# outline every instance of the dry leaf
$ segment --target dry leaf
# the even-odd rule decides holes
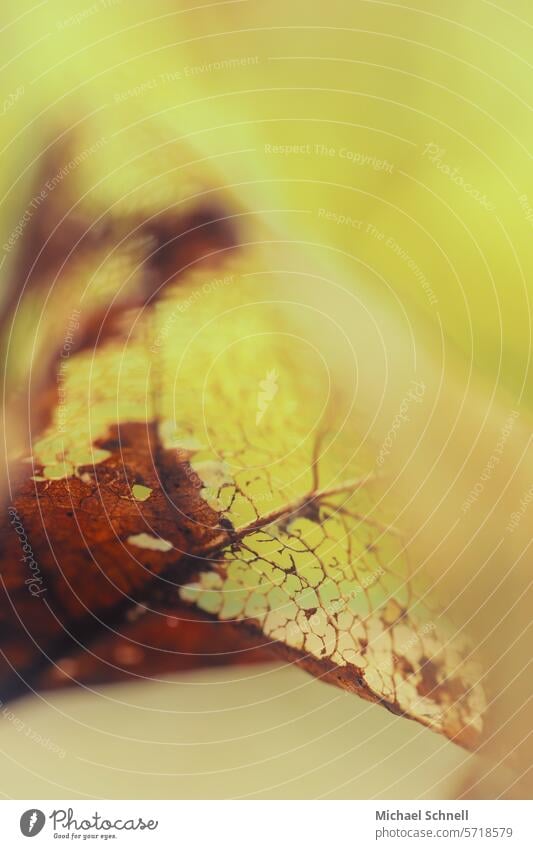
[[[323,678],[426,725],[469,747],[475,745],[481,733],[484,699],[471,647],[440,614],[439,602],[411,563],[401,530],[390,526],[383,504],[384,484],[372,454],[358,435],[351,374],[333,380],[331,367],[290,320],[283,303],[284,274],[271,274],[258,247],[236,247],[232,232],[213,223],[214,207],[200,207],[188,217],[203,234],[183,255],[169,247],[182,231],[172,214],[160,219],[155,243],[153,221],[120,219],[107,227],[98,246],[79,251],[57,277],[57,295],[84,291],[67,357],[50,357],[58,371],[46,397],[57,396],[46,426],[32,441],[31,455],[14,466],[10,479],[12,502],[3,531],[2,690],[4,696],[59,683],[108,681],[128,675],[152,675],[190,666],[191,645],[198,662],[265,658],[274,650]],[[42,269],[41,291],[46,291],[53,262]],[[104,305],[114,304],[112,330]]]

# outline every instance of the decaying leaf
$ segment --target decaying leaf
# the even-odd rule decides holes
[[[127,209],[110,219],[97,247],[76,253],[66,264],[46,260],[41,271],[45,292],[52,274],[58,297],[69,290],[70,306],[80,303],[67,356],[52,355],[56,380],[48,379],[48,415],[41,418],[27,456],[18,459],[10,473],[11,501],[2,530],[1,685],[3,697],[73,681],[89,684],[133,676],[152,677],[201,663],[261,660],[279,652],[320,677],[422,723],[464,745],[475,746],[481,732],[484,698],[471,646],[440,613],[441,605],[410,558],[402,528],[392,527],[382,500],[386,482],[376,470],[374,456],[357,430],[356,375],[347,370],[340,379],[288,311],[288,274],[269,270],[262,247],[241,239],[215,222],[232,216],[203,205],[189,214],[189,229],[172,213],[157,218]],[[175,239],[185,240],[186,251],[175,253]],[[191,247],[189,231],[204,233]]]

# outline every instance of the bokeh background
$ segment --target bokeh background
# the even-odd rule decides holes
[[[92,180],[102,180],[101,203],[121,202],[138,179],[134,156],[152,150],[153,175],[161,168],[159,146],[167,138],[183,140],[228,189],[237,204],[252,211],[270,233],[299,245],[304,256],[318,257],[330,276],[357,294],[366,307],[385,317],[392,360],[415,341],[443,417],[427,437],[440,449],[451,420],[457,432],[451,469],[460,468],[463,448],[482,436],[464,492],[476,481],[509,411],[519,410],[505,481],[515,480],[503,513],[507,517],[532,479],[527,451],[531,432],[531,294],[533,217],[531,7],[521,0],[411,3],[376,0],[191,2],[8,2],[2,20],[0,243],[5,244],[25,208],[43,150],[75,123],[83,135],[82,150],[108,139],[91,157]],[[335,690],[288,665],[194,672],[163,684],[117,685],[97,691],[49,693],[13,704],[15,719],[0,715],[1,792],[7,797],[304,797],[310,796],[407,798],[456,796],[478,764],[473,757],[428,731]],[[517,670],[524,668],[526,615],[521,610],[494,636],[491,617],[525,594],[528,564],[522,559],[511,580],[492,598],[474,629],[490,631],[496,645],[511,648]],[[488,580],[475,583],[476,594],[485,600],[499,571],[523,554],[525,540],[514,537]],[[505,691],[520,715],[509,747],[519,746],[524,737],[522,708],[528,697],[526,684]],[[517,778],[497,768],[483,792],[504,792]],[[6,293],[16,254],[5,253],[0,272]],[[396,407],[404,389],[388,378],[389,410]],[[431,531],[437,535],[448,520],[444,512]],[[155,189],[144,200],[156,209],[159,200]],[[448,580],[453,593],[465,570]],[[28,728],[60,749],[35,741]],[[493,482],[495,497],[505,487],[500,478]],[[347,327],[360,332],[354,318],[346,316]],[[420,466],[432,448],[420,448]],[[464,603],[472,611],[473,593]]]

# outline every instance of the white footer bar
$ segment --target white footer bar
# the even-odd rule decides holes
[[[30,845],[35,847],[85,845],[134,847],[143,846],[224,849],[323,849],[330,847],[345,849],[366,849],[370,847],[486,847],[533,847],[533,830],[530,822],[532,803],[525,801],[383,801],[168,801],[163,800],[65,801],[9,801],[0,801],[0,842],[2,846]]]

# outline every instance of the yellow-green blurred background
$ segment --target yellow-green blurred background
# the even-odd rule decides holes
[[[488,398],[495,392],[505,406],[531,410],[530,348],[533,211],[531,5],[522,0],[497,4],[483,0],[396,2],[377,0],[191,2],[13,2],[4,3],[0,36],[2,62],[0,243],[4,245],[26,205],[42,149],[65,128],[78,121],[85,148],[105,137],[113,140],[94,156],[94,170],[103,176],[102,203],[112,203],[136,179],[134,167],[121,171],[128,158],[169,138],[185,140],[231,190],[237,203],[261,216],[278,238],[319,245],[324,264],[357,281],[357,287],[411,326],[451,380],[467,386],[471,373]],[[432,734],[289,669],[199,673],[166,685],[113,688],[99,693],[65,693],[14,705],[18,717],[65,748],[64,760],[24,737],[8,719],[0,725],[5,796],[259,796],[372,795],[396,797],[453,795],[468,756]],[[14,256],[8,254],[0,271],[7,281]],[[439,147],[439,157],[432,162],[427,145]],[[453,181],[459,173],[470,190]]]
[[[3,61],[2,85],[5,98],[25,90],[2,114],[3,190],[7,192],[5,212],[22,204],[23,179],[12,180],[31,163],[58,112],[80,120],[97,109],[102,132],[120,114],[124,154],[128,151],[128,125],[150,116],[214,157],[242,197],[256,208],[306,210],[298,214],[271,213],[273,227],[357,255],[364,283],[381,288],[383,277],[409,308],[420,312],[435,326],[438,312],[449,338],[489,381],[519,392],[524,386],[529,336],[532,221],[519,200],[525,194],[533,207],[531,155],[531,8],[518,0],[499,5],[477,0],[443,4],[430,0],[417,4],[380,2],[243,2],[64,3],[6,3],[1,37]],[[394,239],[424,273],[439,303],[433,306],[405,261],[364,232],[319,218],[321,207],[371,224]],[[491,213],[456,184],[423,154],[429,142],[445,150],[441,161],[458,172],[495,207]],[[333,155],[265,153],[265,145],[322,144],[336,151]],[[342,149],[391,163],[393,173],[341,158]],[[9,233],[11,219],[4,214],[2,228]]]

